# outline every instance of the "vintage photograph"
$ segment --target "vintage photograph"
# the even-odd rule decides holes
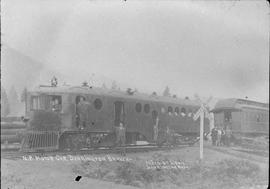
[[[152,0],[146,1],[136,0],[1,0],[1,188],[8,189],[154,189],[267,189],[269,184],[269,49],[270,7],[268,2],[263,0],[234,0],[230,1],[206,0]]]

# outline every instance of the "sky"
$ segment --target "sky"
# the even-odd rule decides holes
[[[109,87],[108,81],[116,80],[122,89],[127,87],[136,88],[140,91],[149,93],[155,91],[160,95],[167,85],[172,93],[180,97],[191,96],[196,93],[202,96],[212,96],[218,98],[246,98],[269,103],[269,4],[265,1],[131,1],[100,1],[90,0],[86,1],[60,0],[51,1],[37,0],[2,0],[1,5],[1,11],[2,45],[10,47],[34,60],[43,67],[67,76],[65,82],[73,84],[85,80],[104,80]],[[0,72],[8,74],[3,65]],[[8,82],[3,76],[2,81]]]

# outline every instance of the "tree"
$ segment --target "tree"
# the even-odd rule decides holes
[[[5,89],[1,86],[1,117],[5,117],[9,114],[10,110],[8,99]]]
[[[117,90],[117,85],[115,80],[114,82],[113,80],[111,89],[116,90]]]
[[[27,88],[25,87],[22,92],[21,95],[21,102],[25,102],[24,103],[25,114],[26,114],[27,108]]]
[[[16,114],[18,110],[19,106],[19,102],[18,95],[14,86],[12,86],[8,94],[8,99],[10,107],[10,113],[12,114]]]
[[[22,92],[21,95],[21,102],[25,102],[27,97],[27,88],[25,87]]]
[[[170,90],[168,86],[167,85],[163,93],[163,96],[170,96]]]

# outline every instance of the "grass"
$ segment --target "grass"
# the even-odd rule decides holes
[[[169,185],[174,187],[189,188],[238,188],[241,186],[250,186],[259,181],[259,177],[260,169],[257,164],[254,164],[244,160],[234,160],[229,159],[218,162],[211,166],[204,165],[198,162],[188,166],[188,168],[184,169],[147,169],[146,164],[137,159],[139,161],[121,162],[113,161],[115,162],[82,162],[82,164],[73,168],[76,173],[86,177],[108,181],[128,185],[145,188],[150,186],[156,188],[161,188]],[[168,161],[168,156],[158,154],[153,156],[153,161]]]

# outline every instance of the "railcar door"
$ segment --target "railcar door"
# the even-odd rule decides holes
[[[117,101],[115,102],[114,103],[114,126],[116,126],[116,127],[120,126],[120,122],[124,124],[122,125],[125,125],[125,114],[124,103],[121,101]]]

